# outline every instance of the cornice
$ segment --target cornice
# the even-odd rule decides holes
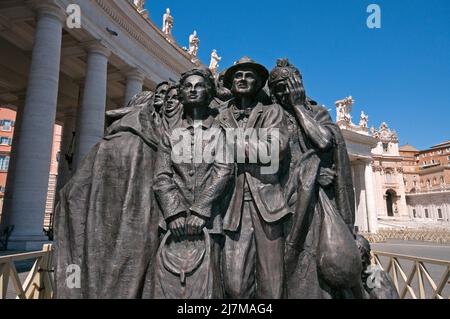
[[[144,48],[150,52],[166,65],[170,70],[176,74],[179,74],[187,68],[174,59],[168,59],[168,55],[164,55],[163,52],[167,50],[165,50],[155,41],[150,38],[137,26],[125,20],[120,14],[118,10],[114,10],[111,5],[114,2],[110,0],[94,0],[113,21],[123,28],[129,35],[139,43],[144,46]],[[181,52],[177,52],[181,58],[187,59]],[[163,36],[161,40],[166,41],[166,40]],[[175,69],[174,64],[178,65]],[[190,63],[189,59],[186,61]]]
[[[377,143],[377,140],[371,136],[360,134],[360,133],[344,129],[341,129],[341,131],[346,140],[366,145],[372,149],[372,148],[376,147]]]

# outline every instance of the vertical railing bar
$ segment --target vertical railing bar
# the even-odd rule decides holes
[[[425,292],[423,279],[422,274],[422,272],[418,261],[416,261],[415,265],[417,273],[418,278],[419,292],[420,299],[425,299]]]

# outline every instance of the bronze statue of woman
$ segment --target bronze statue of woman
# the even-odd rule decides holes
[[[290,153],[286,158],[285,168],[284,193],[290,207],[295,211],[287,237],[285,254],[286,294],[288,298],[335,298],[353,296],[360,297],[360,274],[361,267],[358,251],[353,237],[354,217],[354,197],[350,164],[344,140],[339,128],[334,124],[327,110],[307,99],[301,75],[298,69],[286,60],[278,60],[277,65],[272,71],[269,78],[269,84],[274,100],[282,106],[288,124]]]

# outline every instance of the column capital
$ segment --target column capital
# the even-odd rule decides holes
[[[95,53],[100,54],[106,57],[107,58],[109,58],[112,52],[111,51],[102,41],[89,41],[82,44],[88,53]]]
[[[38,17],[46,16],[51,17],[56,19],[63,25],[67,18],[67,14],[65,10],[54,0],[29,0],[28,2],[31,6],[37,13]]]
[[[131,67],[125,71],[125,76],[126,74],[127,79],[133,79],[141,82],[144,81],[145,77],[144,73],[140,68],[134,67],[136,68]]]

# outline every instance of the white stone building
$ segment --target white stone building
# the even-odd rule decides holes
[[[367,125],[357,125],[353,123],[351,114],[354,101],[352,97],[350,97],[336,102],[337,123],[341,130],[345,140],[350,158],[353,178],[355,195],[356,215],[355,223],[359,231],[375,233],[378,231],[377,208],[375,193],[376,193],[374,175],[372,163],[373,157],[371,150],[377,145],[377,141],[370,135]]]
[[[406,222],[410,220],[406,200],[405,188],[403,181],[402,158],[399,153],[398,140],[396,132],[389,129],[386,123],[382,123],[378,130],[368,128],[368,116],[362,112],[358,125],[353,123],[351,114],[354,101],[352,96],[336,102],[337,123],[341,129],[345,138],[351,162],[356,201],[356,225],[360,231],[376,233],[379,228],[388,227],[399,222]]]

